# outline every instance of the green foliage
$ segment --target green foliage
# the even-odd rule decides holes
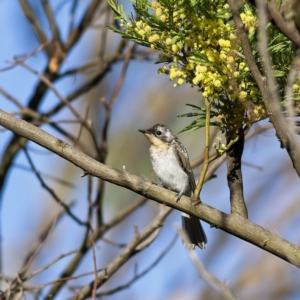
[[[245,61],[242,48],[236,34],[236,30],[229,7],[226,0],[160,0],[154,1],[138,0],[134,1],[133,7],[137,16],[137,21],[132,15],[126,18],[123,9],[119,4],[109,0],[108,2],[115,12],[123,30],[115,28],[110,28],[125,37],[143,46],[161,51],[158,62],[163,64],[157,73],[168,75],[176,87],[186,83],[199,89],[204,97],[209,100],[211,107],[211,119],[217,115],[221,122],[211,121],[211,125],[219,126],[219,128],[233,138],[252,124],[267,117],[266,112],[259,89]],[[270,39],[269,50],[273,64],[274,74],[278,81],[279,90],[284,91],[293,55],[291,42],[270,23],[268,29]],[[240,9],[240,16],[245,25],[251,45],[254,57],[260,70],[263,75],[263,68],[259,54],[256,47],[258,39],[257,19],[255,10],[246,1]],[[183,130],[193,130],[203,127],[205,123],[205,113],[198,107],[198,112],[186,115],[188,117],[193,116],[198,118]],[[299,82],[296,81],[293,87],[295,92],[300,93]]]
[[[207,108],[202,108],[192,104],[185,104],[188,106],[192,107],[192,110],[198,112],[191,112],[179,115],[178,117],[199,117],[195,120],[189,125],[184,128],[180,131],[177,133],[181,133],[187,131],[192,131],[205,127],[206,109]],[[220,127],[221,123],[217,121],[211,121],[210,124],[211,126],[215,126]],[[211,111],[211,118],[213,118],[218,116],[218,113],[214,111]]]

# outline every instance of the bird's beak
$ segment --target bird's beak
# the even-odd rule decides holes
[[[148,130],[146,129],[138,129],[138,131],[144,134],[148,133]]]

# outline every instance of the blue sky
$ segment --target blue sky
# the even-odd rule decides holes
[[[151,178],[151,169],[147,141],[136,129],[149,127],[156,123],[164,123],[177,132],[189,123],[190,119],[176,117],[189,110],[185,103],[201,104],[199,93],[188,86],[175,89],[167,76],[157,74],[157,66],[153,62],[131,61],[127,75],[112,112],[112,120],[109,131],[109,153],[107,164],[120,169],[124,164],[131,173]],[[299,245],[298,229],[300,220],[298,215],[300,186],[286,151],[280,148],[272,129],[246,142],[243,161],[252,165],[243,164],[244,190],[249,212],[249,219],[290,241]],[[1,215],[2,227],[4,275],[14,276],[21,266],[26,252],[36,241],[37,235],[46,223],[57,214],[57,205],[40,185],[34,175],[16,166],[10,172],[2,198],[2,210]],[[149,273],[126,290],[114,295],[112,299],[199,299],[205,288],[210,289],[199,277],[179,238],[168,255]],[[284,274],[284,278],[294,278],[296,272],[294,267],[254,246],[229,235],[204,223],[204,227],[208,237],[207,249],[203,251],[197,250],[198,257],[212,274],[233,286],[252,268],[260,270],[261,264],[277,266]],[[39,44],[22,13],[18,2],[1,0],[0,5],[0,35],[1,41],[0,68],[8,67],[7,61],[12,61],[14,56],[25,54],[37,48]],[[39,170],[47,174],[54,174],[75,184],[75,189],[60,185],[49,179],[45,181],[54,186],[57,193],[68,202],[75,200],[74,213],[84,218],[86,210],[87,180],[80,177],[82,171],[30,142],[29,149]],[[103,291],[128,281],[134,273],[134,265],[138,262],[138,271],[146,268],[169,243],[175,233],[174,224],[180,223],[180,214],[174,211],[168,218],[158,240],[142,253],[133,258],[103,286]],[[62,253],[76,249],[84,231],[66,216],[55,228],[32,266],[32,270],[44,265]],[[0,87],[26,105],[38,78],[19,66],[0,74]],[[205,184],[201,197],[202,201],[225,212],[229,212],[229,195],[226,179],[226,167],[223,163],[216,173],[217,178]],[[108,234],[107,238],[124,243],[134,236],[133,224],[137,224],[141,228],[147,225],[157,213],[158,205],[150,201],[126,222]],[[99,32],[95,29],[90,29],[66,59],[62,71],[87,62],[94,58],[99,47]],[[100,96],[109,98],[120,74],[122,64],[117,62],[103,81],[87,95],[91,105],[90,116],[98,126],[101,122]],[[138,195],[107,183],[104,200],[106,221],[110,219],[123,207]],[[249,299],[265,293],[276,285],[275,276],[271,273],[261,275],[265,285],[249,280],[249,284],[239,285],[234,290],[238,299]],[[195,159],[203,149],[203,130],[192,133],[178,135],[189,151],[191,160]],[[97,263],[101,269],[119,253],[118,249],[100,240],[97,244]],[[29,283],[39,284],[56,278],[71,256],[60,261]],[[62,95],[66,95],[84,81],[90,74],[59,81],[55,86]],[[70,4],[67,0],[65,5],[56,11],[56,17],[65,38]],[[46,63],[46,56],[41,52],[25,61],[33,68],[42,71]],[[40,107],[43,113],[60,101],[49,91]],[[92,256],[89,252],[75,274],[93,270]],[[19,110],[0,94],[0,108],[9,112],[15,112]],[[0,131],[0,155],[12,134],[6,131]],[[110,32],[107,53],[112,50],[119,37]],[[78,111],[84,112],[86,105],[84,96],[73,104]],[[29,166],[21,151],[14,161],[15,165]],[[35,5],[41,22],[49,35],[49,29],[39,5]],[[53,119],[65,119],[73,117],[66,109]],[[71,293],[65,288],[56,299],[66,299]],[[43,126],[43,129],[60,138],[59,134],[49,126]],[[94,277],[90,276],[80,281],[75,279],[74,284],[85,284]],[[87,4],[80,0],[77,18]],[[54,8],[60,7],[60,1],[50,1]],[[76,133],[77,127],[69,124],[68,129]]]

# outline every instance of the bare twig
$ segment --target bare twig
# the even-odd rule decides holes
[[[129,287],[139,279],[141,278],[154,268],[163,258],[170,250],[173,246],[175,243],[177,239],[177,235],[176,234],[164,251],[163,250],[160,254],[154,261],[150,266],[140,273],[138,274],[135,273],[133,278],[125,284],[117,287],[111,290],[101,292],[97,294],[97,297],[101,297],[102,296],[115,294],[115,293],[125,289]]]
[[[99,57],[101,61],[103,60],[105,52],[106,45],[107,39],[107,35],[108,31],[106,30],[106,26],[108,26],[109,21],[111,14],[111,10],[108,4],[107,3],[105,9],[104,7],[105,15],[104,26],[102,29],[101,39],[100,44],[100,48]]]
[[[102,141],[101,146],[98,152],[98,157],[97,157],[100,162],[105,163],[108,151],[108,140],[107,136],[111,117],[111,111],[114,104],[116,98],[119,93],[124,81],[128,67],[131,56],[135,48],[135,44],[133,44],[128,48],[122,69],[121,73],[111,97],[108,103],[104,102],[104,106],[106,111],[105,120],[102,131]],[[100,180],[98,184],[98,191],[95,202],[95,205],[97,208],[98,224],[101,225],[102,223],[102,205],[103,191],[104,183]]]
[[[132,240],[124,249],[111,263],[107,265],[104,271],[99,275],[96,283],[98,289],[109,278],[123,265],[137,252],[135,250],[137,246],[157,229],[157,227],[160,227],[162,223],[171,211],[171,209],[169,208],[160,212],[159,214],[147,228],[141,232],[135,232],[135,236]],[[81,300],[91,295],[94,282],[84,286],[72,299]]]
[[[59,280],[55,283],[51,289],[48,294],[48,298],[51,299],[60,289],[63,285],[65,281],[64,277],[71,277],[71,276],[75,270],[82,258],[86,253],[93,245],[93,241],[87,237],[82,243],[80,247],[78,252],[71,262],[69,263],[61,277],[64,280]],[[106,224],[99,227],[95,230],[95,241],[101,238],[103,234],[121,222],[133,212],[141,206],[146,203],[146,199],[142,196],[117,214],[111,221]]]
[[[48,42],[48,39],[45,33],[38,22],[38,21],[29,4],[27,1],[28,0],[19,0],[19,2],[26,17],[31,24],[35,32],[41,43],[44,43]],[[51,46],[47,46],[45,49],[46,52],[48,57],[50,58],[53,54],[53,49]]]
[[[38,173],[42,176],[46,178],[48,178],[64,186],[66,186],[73,189],[75,188],[75,184],[66,180],[51,175],[37,170]],[[28,172],[32,172],[32,169],[24,165],[18,163],[14,163],[13,166],[14,167],[18,169],[24,170]]]
[[[69,33],[68,39],[66,43],[66,51],[69,51],[82,35],[83,32],[87,29],[91,22],[94,16],[94,15],[102,2],[101,0],[92,0],[91,4],[89,5],[77,27],[77,28],[71,30],[70,35]]]
[[[60,45],[60,51],[62,51],[63,46],[60,35],[59,29],[55,20],[55,17],[51,8],[49,4],[48,0],[43,0],[41,1],[45,12],[49,22],[53,37],[54,44],[55,43],[56,43]]]
[[[70,21],[69,30],[69,34],[70,36],[70,32],[73,30],[74,26],[75,19],[75,15],[78,5],[78,0],[73,0],[73,2],[70,13]]]
[[[44,189],[49,192],[56,202],[60,204],[65,210],[68,215],[76,222],[80,225],[87,226],[89,225],[85,222],[81,221],[78,217],[74,215],[70,209],[69,205],[68,205],[59,198],[56,194],[53,189],[52,189],[46,184],[41,175],[36,169],[34,164],[26,148],[24,148],[24,152],[27,159],[34,173]]]
[[[43,271],[47,269],[53,265],[58,261],[65,257],[75,253],[77,252],[77,250],[73,250],[66,253],[62,254],[61,254],[57,257],[51,261],[47,264],[40,268],[32,272],[26,276],[22,278],[24,282],[25,281],[26,281]]]
[[[112,56],[111,59],[104,64],[99,72],[90,80],[76,90],[70,94],[65,98],[68,102],[71,102],[76,99],[83,94],[89,91],[100,81],[105,77],[110,70],[111,64],[112,64],[117,61],[118,54],[123,51],[123,50],[126,45],[126,43],[123,39],[119,44],[115,52]],[[44,115],[48,117],[53,115],[58,112],[63,108],[65,107],[64,103],[60,103],[57,105]]]
[[[10,62],[10,66],[0,69],[0,72],[3,72],[11,69],[17,66],[20,62],[24,62],[29,58],[35,55],[48,45],[51,42],[47,41],[42,44],[38,46],[39,47],[32,51],[24,55],[14,57],[14,61],[12,62]]]
[[[218,280],[215,276],[208,272],[198,258],[195,251],[188,249],[186,249],[192,261],[197,269],[199,274],[205,282],[209,285],[214,289],[219,291],[225,299],[229,300],[233,300],[236,299],[233,295],[229,288],[223,283]],[[176,226],[176,229],[178,233],[186,243],[189,243],[187,234],[178,226]]]
[[[2,95],[4,96],[18,107],[22,110],[24,109],[24,106],[16,99],[5,91],[4,89],[0,88],[0,93],[4,94]]]

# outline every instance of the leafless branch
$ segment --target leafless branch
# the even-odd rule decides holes
[[[220,229],[225,231],[259,247],[287,261],[296,266],[300,267],[300,248],[257,225],[247,220],[234,215],[228,215],[209,206],[202,203],[196,206],[191,206],[191,198],[183,196],[179,202],[174,203],[175,193],[161,187],[155,185],[150,182],[143,179],[128,172],[115,169],[100,163],[70,146],[66,143],[54,137],[42,130],[23,120],[18,119],[0,110],[0,124],[4,127],[14,132],[27,138],[71,162],[82,169],[87,173],[117,185],[124,187],[153,200],[160,202],[196,217],[209,223]]]
[[[24,148],[24,152],[27,159],[34,173],[41,184],[42,187],[47,191],[48,191],[55,201],[61,205],[65,210],[68,215],[76,222],[80,225],[87,226],[89,225],[85,222],[81,221],[78,217],[74,215],[70,209],[69,205],[68,205],[59,198],[54,191],[54,190],[49,187],[45,182],[40,174],[36,169],[34,164],[26,148]]]
[[[171,211],[171,209],[166,209],[161,211],[157,217],[153,221],[149,226],[140,233],[136,232],[135,236],[132,240],[124,249],[111,263],[107,265],[104,271],[98,276],[96,284],[98,288],[109,278],[125,263],[137,252],[135,250],[137,246],[157,229],[157,227],[160,227],[162,223]],[[83,287],[72,299],[80,300],[85,298],[91,295],[94,281],[92,284],[89,284]]]
[[[115,294],[115,293],[123,290],[129,287],[139,279],[141,278],[154,268],[154,267],[158,265],[159,262],[163,259],[165,255],[169,253],[170,249],[172,248],[175,243],[177,239],[177,235],[174,236],[174,237],[166,248],[167,249],[163,250],[160,254],[153,262],[150,266],[140,273],[138,274],[134,273],[134,277],[125,284],[117,287],[111,290],[101,292],[97,294],[97,297],[101,297],[102,296]]]
[[[47,43],[48,41],[48,39],[45,33],[39,23],[28,2],[26,1],[28,0],[19,0],[19,2],[26,17],[31,24],[37,36],[41,43]],[[49,58],[53,55],[53,50],[51,46],[50,45],[45,48],[46,53]]]
[[[221,293],[224,298],[225,299],[230,300],[234,300],[236,299],[233,295],[229,288],[223,283],[218,280],[215,276],[208,272],[198,258],[194,250],[187,249],[189,255],[192,261],[197,269],[199,274],[204,281],[214,289],[216,289]],[[176,225],[176,229],[179,234],[186,243],[189,243],[188,238],[186,234],[182,229],[177,226]]]

